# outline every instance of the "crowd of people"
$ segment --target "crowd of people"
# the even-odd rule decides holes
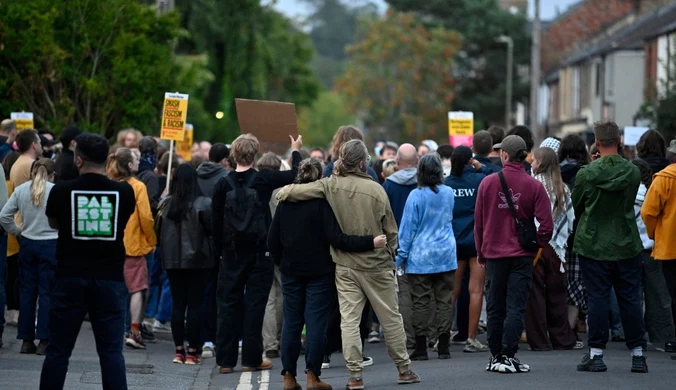
[[[595,143],[590,150],[580,135],[546,139],[536,148],[528,127],[492,128],[474,133],[472,145],[455,147],[426,140],[417,146],[377,140],[370,154],[361,130],[351,125],[338,128],[329,151],[303,148],[302,137],[290,137],[290,156],[262,155],[257,137],[245,133],[229,144],[196,142],[191,162],[169,154],[161,141],[132,129],[121,131],[112,147],[105,138],[69,126],[57,138],[49,130],[17,130],[13,120],[0,122],[0,176],[0,223],[4,232],[0,239],[0,347],[5,324],[17,326],[22,354],[45,355],[40,388],[63,388],[71,353],[83,320],[92,322],[105,388],[126,389],[123,347],[145,349],[159,331],[171,333],[176,348],[173,363],[195,365],[214,357],[220,372],[272,370],[272,359],[281,356],[285,390],[299,389],[297,361],[304,352],[307,389],[332,389],[321,377],[336,352],[342,352],[348,371],[347,390],[364,389],[363,369],[373,364],[363,347],[384,339],[402,385],[420,382],[410,362],[428,360],[432,348],[440,360],[451,358],[450,344],[462,344],[466,353],[489,353],[487,372],[526,373],[532,368],[516,357],[521,342],[534,351],[583,349],[580,328],[586,328],[588,352],[576,369],[591,372],[607,371],[602,355],[609,340],[624,341],[631,352],[631,372],[648,373],[645,353],[649,344],[662,351],[676,353],[676,255],[667,235],[676,227],[674,187],[676,141],[668,146],[659,131],[646,131],[636,146],[636,158],[624,157],[620,129],[612,122],[595,123]],[[487,332],[487,346],[477,335]]]

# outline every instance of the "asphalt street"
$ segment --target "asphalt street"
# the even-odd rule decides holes
[[[438,360],[435,353],[430,350],[430,361],[412,363],[412,369],[422,377],[421,384],[409,385],[405,389],[558,389],[648,389],[655,390],[676,388],[676,360],[671,360],[668,354],[655,351],[647,352],[650,374],[634,374],[630,372],[630,353],[622,343],[611,343],[604,357],[610,371],[603,373],[577,373],[576,366],[583,355],[581,351],[532,352],[524,350],[520,354],[521,361],[532,366],[532,372],[527,374],[501,374],[484,372],[489,353],[463,354],[461,346],[452,346],[452,360]],[[172,364],[174,349],[169,335],[163,333],[157,343],[149,345],[147,350],[125,349],[129,389],[198,389],[257,390],[282,389],[281,359],[274,359],[274,370],[268,372],[219,374],[213,359],[205,359],[201,367]],[[5,346],[0,349],[0,389],[37,389],[43,356],[19,354],[21,342],[15,339],[17,328],[7,327],[4,336]],[[65,389],[101,389],[100,373],[94,340],[89,323],[84,323],[71,360]],[[375,364],[364,371],[366,389],[389,389],[402,388],[396,384],[396,369],[387,355],[385,343],[367,345],[366,354],[373,357]],[[337,389],[343,389],[348,375],[341,355],[334,355],[332,368],[324,371],[322,378]],[[304,362],[299,362],[299,371],[302,372]],[[300,382],[305,389],[304,378]]]

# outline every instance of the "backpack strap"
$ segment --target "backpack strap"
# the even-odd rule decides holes
[[[502,187],[503,191],[505,195],[505,198],[510,210],[513,217],[518,226],[519,225],[520,225],[515,208],[513,204],[512,197],[506,182],[503,172],[502,171],[498,173],[498,174]]]
[[[229,176],[231,175],[227,175],[226,174],[225,179],[229,185],[230,185],[232,190],[235,190],[237,187],[235,181]]]

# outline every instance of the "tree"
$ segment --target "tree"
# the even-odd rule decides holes
[[[386,18],[364,21],[364,38],[348,49],[349,60],[346,73],[338,80],[337,87],[346,97],[349,107],[355,112],[363,112],[366,125],[374,132],[392,139],[441,139],[447,137],[447,112],[454,98],[453,88],[454,82],[451,75],[454,56],[460,48],[462,42],[458,34],[440,27],[429,29],[419,23],[413,14],[389,12]]]
[[[504,123],[506,80],[506,48],[504,44],[494,42],[501,35],[510,36],[514,42],[514,78],[513,101],[527,100],[529,92],[527,76],[518,78],[519,70],[529,66],[530,52],[530,39],[526,17],[522,14],[513,14],[500,8],[496,0],[429,0],[425,1],[411,0],[386,0],[394,9],[406,12],[413,12],[430,26],[444,26],[461,34],[463,38],[463,46],[456,56],[454,70],[456,98],[453,105],[453,110],[474,111],[475,127],[483,128],[492,123]]]
[[[349,113],[344,98],[337,93],[332,91],[321,92],[318,98],[310,108],[301,108],[298,114],[299,133],[303,135],[304,143],[310,146],[325,147],[330,143],[334,134],[338,127],[355,122],[355,117]]]
[[[83,0],[24,0],[18,1],[0,2],[0,72],[0,112],[23,110],[33,112],[37,126],[46,126],[58,129],[72,123],[111,139],[117,130],[133,126],[147,133],[157,132],[159,125],[164,92],[175,89],[171,82],[176,71],[171,45],[178,32],[178,19],[175,13],[158,17],[153,9],[133,0],[87,1]]]

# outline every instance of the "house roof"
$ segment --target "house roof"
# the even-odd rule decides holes
[[[642,49],[645,40],[655,36],[659,36],[667,33],[676,30],[676,3],[667,7],[663,7],[652,13],[647,14],[639,18],[632,24],[619,30],[610,36],[587,48],[580,51],[564,60],[563,65],[570,65],[581,62],[589,58],[595,57],[615,51],[620,50],[637,50]]]

